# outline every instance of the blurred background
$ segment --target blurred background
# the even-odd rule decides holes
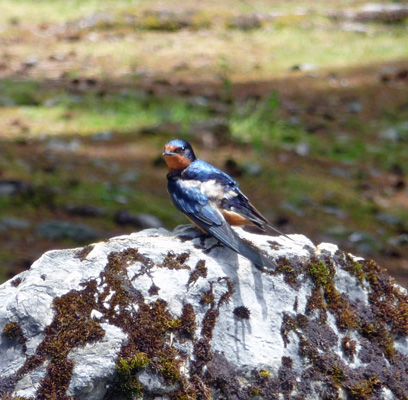
[[[148,227],[164,226],[169,229],[188,222],[172,205],[166,191],[166,168],[160,156],[165,143],[176,136],[190,140],[199,156],[231,174],[260,211],[283,232],[304,234],[315,242],[330,241],[355,254],[373,259],[389,270],[401,285],[408,286],[408,2],[327,1],[251,0],[202,0],[195,2],[147,0],[35,0],[2,0],[0,19],[0,283],[28,268],[45,250],[76,247]]]

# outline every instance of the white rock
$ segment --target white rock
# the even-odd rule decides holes
[[[11,322],[16,322],[25,338],[0,336],[0,396],[36,397],[54,361],[44,350],[55,338],[66,337],[65,360],[74,362],[65,391],[65,395],[82,400],[98,400],[108,396],[120,396],[120,378],[116,367],[119,355],[129,363],[140,351],[149,356],[150,365],[131,371],[130,376],[137,378],[151,398],[168,398],[172,391],[191,389],[211,393],[214,400],[231,398],[248,399],[250,393],[260,393],[259,398],[298,396],[308,399],[348,395],[350,383],[364,379],[375,373],[382,387],[374,394],[389,399],[397,398],[397,390],[392,377],[399,375],[400,387],[408,389],[408,337],[400,331],[395,337],[394,348],[398,357],[398,364],[385,355],[386,348],[380,336],[363,334],[378,325],[391,332],[390,323],[376,318],[377,306],[395,289],[384,274],[378,277],[381,286],[372,284],[373,279],[358,280],[343,265],[357,260],[364,266],[364,260],[355,258],[351,262],[331,243],[321,243],[316,248],[310,240],[301,235],[290,235],[291,239],[252,234],[242,229],[237,229],[238,234],[275,259],[279,271],[261,272],[247,260],[222,246],[215,239],[204,237],[192,226],[181,226],[171,232],[161,229],[151,229],[95,244],[83,251],[79,249],[46,252],[27,272],[0,286],[0,331]],[[64,317],[77,316],[65,331],[58,331],[56,300],[64,299],[67,294],[83,301],[67,306]],[[177,360],[178,377],[174,382],[160,370],[170,360]],[[92,330],[96,325],[100,330],[81,345],[75,339],[79,328]],[[334,364],[344,375],[344,384],[329,385]],[[166,316],[157,311],[152,320],[141,326],[141,322],[157,304],[165,308]],[[324,309],[312,309],[312,300],[316,300],[316,289],[323,295]],[[354,343],[356,351],[351,356],[346,354],[343,343],[346,339]],[[30,369],[26,363],[30,356],[40,357],[42,364]],[[395,299],[388,304],[396,315],[403,305]],[[357,322],[346,329],[338,327],[354,315]],[[154,327],[162,322],[168,325],[167,331],[155,334]],[[140,344],[134,332],[152,333]],[[160,343],[161,353],[149,353],[154,346],[150,343]],[[328,293],[321,281],[330,280],[333,285]],[[269,371],[269,377],[259,378],[260,370]],[[398,295],[403,300],[407,293],[401,289]],[[331,300],[333,286],[338,296]],[[15,375],[25,365],[26,373]],[[327,382],[320,378],[325,375]],[[128,325],[121,318],[127,319]]]

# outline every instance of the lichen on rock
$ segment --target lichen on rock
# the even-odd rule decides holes
[[[189,226],[182,226],[171,232],[161,229],[153,229],[95,244],[81,249],[54,251],[44,254],[30,269],[0,287],[0,397],[34,399],[166,399],[170,400],[233,399],[360,399],[408,399],[408,298],[406,290],[396,285],[386,272],[372,261],[358,259],[329,244],[314,245],[304,236],[292,235],[294,243],[284,238],[253,234],[238,228],[244,238],[276,260],[276,271],[260,271],[248,261]]]

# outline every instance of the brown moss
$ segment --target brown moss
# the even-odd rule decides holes
[[[308,273],[315,285],[315,288],[311,298],[308,302],[310,311],[314,307],[318,307],[324,311],[324,307],[319,296],[320,292],[320,288],[323,290],[325,302],[329,311],[334,314],[338,327],[342,329],[351,329],[356,328],[359,324],[359,319],[358,315],[352,308],[347,300],[336,288],[333,281],[335,273],[335,269],[331,261],[326,259],[326,261],[313,259],[312,260],[307,267]],[[325,320],[326,316],[321,314],[321,318]]]
[[[216,321],[219,315],[219,309],[213,304],[209,310],[206,313],[203,319],[201,334],[208,339],[211,339],[214,327],[215,327]]]
[[[338,388],[342,384],[346,377],[345,378],[345,373],[343,367],[339,364],[335,363],[328,369],[327,373],[331,378],[334,385]]]
[[[408,335],[408,295],[400,290],[395,284],[395,282],[386,272],[386,270],[380,267],[373,261],[369,261],[362,264],[365,273],[370,284],[371,291],[368,297],[377,318],[389,325],[393,333],[399,335]]]
[[[119,360],[133,360],[139,354],[144,353],[149,360],[149,368],[158,372],[165,381],[170,384],[178,384],[180,388],[177,392],[180,396],[189,395],[192,389],[190,384],[180,371],[185,356],[173,346],[169,345],[169,341],[193,339],[196,325],[194,310],[191,305],[185,305],[180,317],[172,316],[167,307],[167,303],[160,299],[150,304],[146,304],[143,297],[131,284],[127,276],[126,270],[130,254],[111,253],[108,264],[103,274],[101,274],[102,284],[107,283],[107,287],[101,296],[99,303],[101,308],[108,294],[114,292],[109,301],[110,307],[104,311],[110,322],[118,326],[127,333],[129,340],[122,348],[119,354]],[[142,396],[143,388],[135,377],[134,372],[129,374],[118,364],[118,375],[114,384],[110,390],[109,396],[113,398],[123,396]],[[178,264],[188,268],[184,263],[188,257],[188,253],[181,256],[169,256],[165,261],[166,267],[178,268]],[[146,268],[152,267],[149,261],[146,257],[143,261]],[[134,253],[132,259],[139,258],[139,253]],[[111,312],[112,309],[119,307],[119,311]],[[194,374],[190,373],[190,382]],[[194,389],[199,394],[201,389]]]
[[[277,267],[276,271],[284,274],[284,281],[288,284],[293,287],[296,286],[297,280],[297,275],[294,268],[291,264],[291,262],[285,257],[286,258],[279,259],[277,263]]]
[[[221,277],[223,278],[218,278],[218,282],[220,282],[225,281],[227,285],[227,291],[222,294],[218,303],[218,308],[224,303],[229,301],[231,297],[235,291],[234,287],[229,277]]]
[[[194,342],[194,354],[197,359],[200,363],[199,365],[201,365],[206,362],[211,360],[212,358],[210,341],[206,338],[202,338]]]
[[[205,400],[210,399],[210,395],[205,395],[205,394],[199,397],[197,397],[197,393],[194,387],[187,387],[169,394],[169,398],[172,400],[195,400],[198,398]],[[201,394],[203,394],[202,391]]]
[[[365,278],[366,277],[361,264],[353,260],[351,256],[348,254],[345,255],[346,260],[346,264],[344,265],[344,269],[350,273],[352,275],[356,277],[361,284],[364,282]]]
[[[283,316],[283,321],[281,327],[281,334],[284,342],[285,348],[290,342],[289,337],[289,333],[292,331],[297,332],[298,327],[297,324],[297,320],[288,315],[289,314],[284,313]]]
[[[66,391],[69,385],[71,378],[74,365],[74,361],[66,358],[66,355],[62,354],[59,356],[54,356],[48,366],[45,378],[42,380],[41,385],[37,393],[37,399],[53,399],[70,400],[73,398],[66,395]]]
[[[207,268],[205,265],[205,260],[199,260],[197,263],[195,268],[190,275],[188,283],[189,286],[191,283],[195,283],[200,277],[205,278],[207,277]]]
[[[306,307],[306,315],[310,315],[314,311],[319,311],[319,322],[324,324],[327,320],[327,308],[326,303],[323,296],[322,287],[314,287],[312,290],[312,294],[308,297]]]
[[[363,323],[359,330],[362,335],[367,338],[371,341],[375,342],[378,346],[384,353],[388,359],[392,360],[394,356],[395,352],[394,345],[394,340],[391,332],[388,331],[384,323],[380,321],[375,321],[372,323]]]
[[[353,385],[348,388],[349,396],[350,394],[351,399],[362,400],[364,400],[372,398],[372,394],[374,390],[374,389],[380,382],[378,378],[379,377],[373,376],[375,377],[370,377],[369,379],[360,381],[358,384]]]
[[[9,322],[11,323],[6,324],[4,328],[3,329],[3,335],[8,338],[12,340],[16,340],[20,345],[21,343],[24,353],[28,350],[27,349],[26,344],[27,340],[24,335],[21,327],[18,323],[14,322]]]
[[[241,319],[249,319],[250,317],[251,312],[248,308],[244,306],[239,306],[241,307],[236,307],[233,312],[235,316]]]
[[[172,251],[169,251],[166,256],[162,263],[158,265],[158,267],[172,269],[178,270],[181,269],[192,269],[187,265],[185,263],[189,257],[189,253],[184,253],[177,255]]]
[[[148,292],[151,295],[158,295],[160,288],[154,284],[152,284],[149,289]]]
[[[12,396],[8,395],[6,395],[1,397],[1,400],[32,400],[32,398],[20,397],[19,396],[17,397]]]
[[[324,289],[325,297],[328,309],[335,315],[337,324],[339,328],[344,329],[351,329],[356,328],[359,324],[359,319],[358,315],[352,308],[347,300],[335,287],[333,282],[330,282],[325,285]]]
[[[179,332],[184,336],[188,338],[193,339],[195,334],[195,330],[197,326],[195,314],[193,306],[191,304],[187,304],[183,306],[182,314],[180,318],[181,323],[180,325]]]
[[[68,354],[73,348],[97,341],[104,337],[105,332],[97,321],[90,316],[92,310],[98,308],[95,301],[96,287],[96,281],[92,280],[85,287],[83,291],[72,290],[65,295],[58,298],[54,299],[53,306],[55,310],[55,315],[52,322],[44,331],[44,338],[40,345],[37,347],[35,355],[28,358],[24,366],[18,372],[18,376],[26,373],[42,364],[45,360],[49,361],[46,376],[41,382],[37,392],[37,398],[51,399],[56,398],[64,400],[68,398],[65,394],[70,382],[73,366],[73,361],[67,358]]]
[[[341,342],[342,349],[344,353],[349,359],[349,360],[353,361],[354,357],[356,353],[356,345],[357,345],[356,341],[351,339],[349,335],[348,335],[344,337]]]
[[[300,340],[299,345],[299,354],[300,354],[304,357],[308,358],[309,360],[312,364],[316,362],[316,361],[319,357],[319,353],[317,348],[311,344],[311,342],[307,340],[304,336],[300,335],[299,336]]]
[[[213,291],[213,284],[214,283],[210,282],[210,289],[202,294],[200,301],[201,304],[210,304],[214,302],[215,298]]]
[[[82,249],[76,252],[75,257],[79,258],[82,261],[84,261],[88,255],[94,248],[94,246],[93,245],[89,245],[82,248]]]
[[[19,277],[18,277],[14,279],[9,283],[14,287],[18,287],[22,281],[23,280]]]

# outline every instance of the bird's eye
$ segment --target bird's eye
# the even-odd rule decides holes
[[[185,146],[181,147],[181,151],[184,152],[185,151],[185,147],[183,147]]]

